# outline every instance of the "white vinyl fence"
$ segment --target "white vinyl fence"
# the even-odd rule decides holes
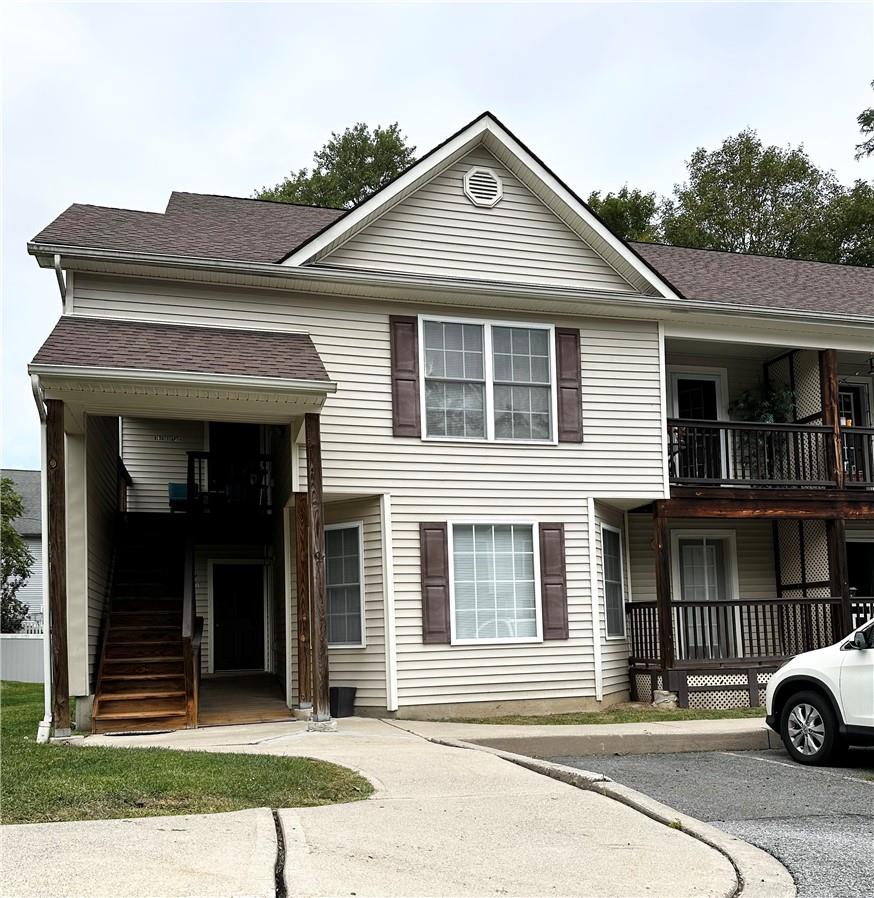
[[[36,683],[43,682],[43,637],[41,633],[30,633],[8,634],[0,634],[0,679],[5,680]]]

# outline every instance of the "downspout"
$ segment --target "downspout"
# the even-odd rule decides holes
[[[52,721],[51,613],[49,594],[48,502],[47,475],[46,411],[38,375],[31,375],[31,385],[40,420],[41,446],[41,535],[43,575],[42,580],[43,621],[44,715],[38,726],[37,743],[47,743],[51,735]]]
[[[53,267],[55,271],[62,302],[62,307],[66,308],[67,288],[66,280],[61,265],[61,255],[56,253],[53,257]]]

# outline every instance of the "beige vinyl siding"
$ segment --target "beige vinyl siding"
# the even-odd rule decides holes
[[[88,608],[88,667],[89,683],[93,683],[94,671],[102,621],[109,590],[116,523],[118,439],[118,419],[114,417],[88,417],[86,433],[87,459],[86,475],[87,487],[87,560],[88,582],[87,598]]]
[[[247,545],[198,545],[195,549],[195,592],[196,614],[204,619],[201,647],[201,674],[209,674],[211,620],[209,612],[209,592],[210,588],[209,561],[263,560],[265,566],[270,566],[271,562],[266,547]],[[272,600],[270,578],[268,578],[268,620],[271,612]],[[270,641],[265,644],[265,661],[270,659]],[[270,625],[268,635],[269,641],[274,629]]]
[[[628,554],[624,530],[624,516],[622,511],[598,501],[595,505],[596,519],[596,535],[597,581],[601,643],[602,674],[603,690],[605,696],[618,692],[627,692],[629,688],[628,671],[628,650],[626,640],[621,638],[608,638],[606,624],[606,600],[603,577],[603,550],[601,525],[605,524],[619,530],[623,556],[623,573],[625,602],[629,600],[629,587],[627,574],[628,566],[626,562]]]
[[[122,457],[133,482],[128,491],[128,507],[131,512],[169,512],[168,487],[169,482],[187,483],[187,452],[203,450],[204,444],[204,423],[199,421],[165,420],[146,418],[122,418]]]
[[[325,257],[319,264],[344,267],[516,283],[575,287],[603,291],[633,292],[633,288],[602,258],[485,149],[478,148],[445,170]],[[493,208],[476,207],[463,192],[464,174],[475,166],[490,168],[503,182],[503,199]]]
[[[741,598],[772,598],[776,596],[776,585],[771,522],[766,520],[728,520],[678,519],[671,521],[671,530],[704,530],[735,531],[738,569],[738,583]],[[637,601],[652,601],[656,600],[655,577],[655,560],[652,546],[653,534],[652,515],[632,513],[629,516],[630,561],[633,599]]]
[[[321,418],[325,496],[392,494],[399,705],[526,699],[594,697],[594,681],[587,538],[586,503],[588,497],[638,502],[664,497],[658,328],[655,323],[567,317],[550,321],[502,312],[496,318],[578,327],[581,332],[584,443],[580,444],[470,444],[392,437],[388,315],[421,313],[422,307],[293,294],[282,291],[225,291],[167,282],[110,280],[81,274],[77,279],[76,313],[181,323],[233,325],[309,333],[339,391],[328,399]],[[463,516],[498,522],[513,518],[558,521],[566,525],[571,639],[534,645],[440,646],[422,644],[418,524]],[[380,689],[357,680],[360,701],[384,707],[384,662],[360,663],[354,676],[380,676]],[[295,666],[293,643],[287,656],[291,671]],[[471,317],[491,317],[471,307]],[[445,314],[459,317],[457,308]]]

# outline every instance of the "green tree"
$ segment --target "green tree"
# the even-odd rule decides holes
[[[638,189],[629,189],[626,184],[617,193],[609,192],[602,197],[601,191],[594,191],[589,195],[587,203],[615,234],[624,240],[652,241],[657,238],[657,225],[656,220],[657,202],[655,192],[644,192]]]
[[[756,132],[750,129],[728,138],[715,151],[698,148],[687,163],[688,181],[674,188],[674,198],[663,200],[661,208],[661,227],[665,241],[676,245],[786,257],[803,257],[811,245],[811,234],[820,234],[826,227],[830,205],[842,191],[832,172],[822,171],[812,163],[802,147],[784,149],[774,146],[764,147]]]
[[[16,491],[10,478],[1,478],[0,483],[0,557],[0,573],[2,577],[0,584],[0,631],[11,633],[18,632],[27,613],[27,608],[15,595],[30,577],[34,559],[20,535],[15,529],[12,522],[22,515],[23,509],[21,498]]]
[[[874,266],[874,183],[857,180],[851,189],[842,188],[827,210],[826,219],[821,230],[810,234],[810,245],[802,250],[802,257],[807,258],[860,266]]]
[[[364,123],[357,123],[340,134],[333,132],[328,142],[314,153],[312,170],[302,168],[271,188],[265,187],[255,193],[255,197],[261,199],[334,208],[351,208],[394,178],[415,161],[415,147],[409,146],[397,123],[384,127],[378,126],[371,130]]]
[[[864,139],[856,147],[856,151],[855,158],[858,160],[874,154],[874,107],[870,107],[862,111],[857,118],[857,122]],[[874,80],[870,84],[874,89]]]

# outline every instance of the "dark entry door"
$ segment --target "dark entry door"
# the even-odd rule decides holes
[[[676,462],[678,477],[685,479],[723,479],[723,449],[721,431],[694,424],[680,431]],[[676,381],[676,415],[679,419],[701,421],[718,421],[717,381],[711,379],[678,377]]]
[[[260,564],[216,563],[213,567],[213,661],[215,671],[238,670],[264,670],[264,567]]]
[[[848,577],[850,589],[854,591],[854,595],[867,598],[874,597],[874,542],[861,542],[849,541],[847,545]]]

